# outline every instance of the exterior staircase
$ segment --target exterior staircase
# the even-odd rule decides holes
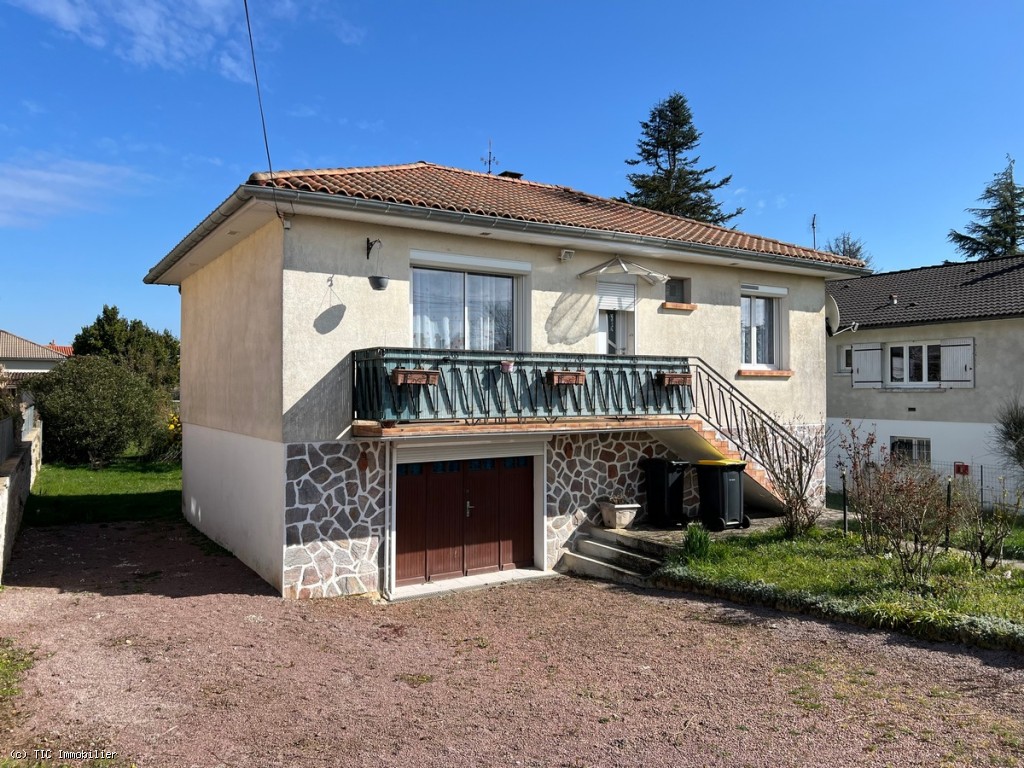
[[[586,523],[578,529],[571,542],[571,548],[565,552],[559,562],[558,570],[582,576],[638,586],[647,586],[649,576],[660,567],[666,553],[666,547],[655,542],[647,541],[626,535],[622,532]]]

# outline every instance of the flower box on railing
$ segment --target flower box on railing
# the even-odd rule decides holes
[[[666,372],[662,371],[657,373],[655,378],[658,386],[665,388],[672,386],[687,386],[691,384],[691,373]]]
[[[408,385],[435,385],[438,383],[440,372],[436,370],[422,369],[416,369],[396,368],[391,371],[391,381],[395,386]]]
[[[586,372],[582,370],[547,370],[545,374],[546,382],[549,386],[575,386],[585,384]]]

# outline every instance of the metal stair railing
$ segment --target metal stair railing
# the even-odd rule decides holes
[[[764,467],[772,463],[793,466],[807,459],[808,451],[798,438],[699,357],[689,356],[688,361],[692,379],[692,395],[694,411],[735,445],[745,459],[749,457]],[[781,458],[782,462],[771,462],[768,453]]]

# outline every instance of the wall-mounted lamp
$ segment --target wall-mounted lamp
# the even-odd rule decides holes
[[[558,258],[560,262],[568,262],[573,258],[575,254],[575,250],[566,249],[561,250]]]

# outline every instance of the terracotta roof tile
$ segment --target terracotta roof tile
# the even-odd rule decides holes
[[[7,359],[34,360],[64,360],[67,355],[17,336],[6,331],[0,329],[0,360]]]
[[[67,357],[73,356],[73,345],[59,345],[52,341],[45,346]]]
[[[952,263],[827,282],[826,287],[838,304],[842,323],[856,322],[864,327],[899,326],[1024,315],[1024,256],[978,261]]]
[[[699,245],[714,246],[761,254],[782,256],[836,265],[860,267],[864,263],[833,254],[659,212],[596,196],[569,188],[420,162],[403,165],[255,173],[250,176],[248,184],[376,200],[413,206],[441,209],[493,217],[625,233]]]

